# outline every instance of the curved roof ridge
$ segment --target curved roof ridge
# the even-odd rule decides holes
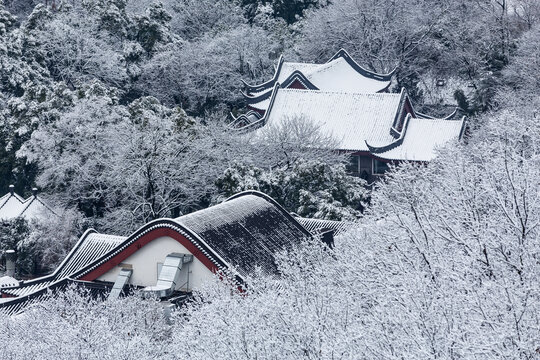
[[[249,110],[248,112],[240,115],[236,117],[231,113],[230,114],[233,120],[227,125],[230,127],[235,128],[235,125],[243,121],[243,120],[247,122],[247,126],[251,123],[250,116],[253,116],[257,118],[257,121],[263,116],[258,112],[254,110]]]
[[[271,96],[271,91],[269,87],[268,90],[255,96],[252,96],[247,94],[243,91],[240,92],[248,104],[253,104],[261,101],[266,99]]]
[[[181,217],[174,219],[167,219],[175,222],[187,231],[188,231],[190,235],[196,239],[208,249],[213,253],[211,254],[220,260],[222,264],[226,266],[229,270],[231,270],[235,273],[237,273],[236,269],[233,267],[214,250],[194,231],[188,226],[185,224],[183,224],[178,221]],[[200,211],[205,210],[204,208]]]
[[[47,277],[39,279],[40,284],[32,283],[26,284],[26,290],[21,292],[15,303],[31,298],[67,279],[93,281],[116,266],[142,247],[160,237],[169,236],[184,246],[210,270],[216,272],[227,269],[231,271],[238,281],[243,282],[246,275],[260,267],[269,274],[274,274],[279,271],[276,254],[313,235],[299,222],[273,199],[267,195],[256,191],[246,191],[230,197],[220,204],[185,215],[175,219],[164,218],[154,220],[142,226],[126,238],[97,233],[94,229],[87,230],[57,270]],[[119,237],[120,241],[94,257],[88,255],[94,253],[95,247],[84,247],[85,242],[94,234],[99,236]],[[71,258],[78,252],[86,262],[77,260],[70,263]],[[61,271],[67,266],[69,271]]]
[[[382,146],[378,148],[370,149],[372,156],[383,161],[403,160],[424,162],[429,161],[436,156],[436,148],[444,145],[454,139],[459,141],[462,137],[466,128],[466,119],[464,115],[461,119],[440,119],[410,118],[406,125],[410,129],[404,128],[406,134],[404,134],[401,144],[397,141],[387,146]],[[438,134],[433,134],[434,130]],[[417,141],[412,144],[411,141]]]
[[[374,154],[385,152],[394,148],[402,144],[406,134],[409,123],[412,118],[411,114],[407,114],[404,121],[403,128],[398,139],[388,144],[384,145],[371,145],[365,140],[366,145],[371,153]]]
[[[313,84],[305,74],[300,70],[294,70],[289,76],[280,83],[281,88],[287,88],[296,80],[300,81],[307,89],[312,90],[321,90],[317,86]],[[249,95],[242,91],[241,92],[245,99],[248,104],[254,104],[266,99],[268,99],[271,95],[271,91],[266,91],[255,96]]]
[[[243,127],[235,129],[235,130],[242,131],[246,131],[250,129],[256,129],[264,125],[266,121],[267,117],[271,110],[275,101],[275,99],[279,90],[286,90],[288,89],[283,89],[281,88],[279,83],[277,81],[274,85],[272,92],[271,90],[271,95],[269,105],[267,109],[265,111],[263,116],[258,120]],[[241,117],[242,115],[238,116]],[[233,123],[235,122],[234,120]]]
[[[192,231],[181,224],[174,219],[168,218],[161,218],[153,220],[142,226],[130,235],[122,242],[108,252],[73,274],[72,277],[77,279],[85,275],[121,252],[130,245],[152,230],[159,228],[170,228],[176,231],[180,234],[189,238],[191,237],[198,241],[197,237],[192,234]],[[213,250],[211,255],[207,252],[212,250],[210,248],[204,249],[194,241],[193,243],[196,247],[215,264],[218,269],[223,267],[224,264],[219,264],[213,257],[214,253]],[[177,226],[177,230],[173,228]]]
[[[263,90],[265,90],[271,87],[272,87],[279,77],[284,62],[284,58],[281,54],[278,61],[278,64],[275,70],[274,75],[271,79],[261,84],[257,85],[248,84],[247,82],[242,79],[241,80],[242,83],[252,92],[259,92]]]
[[[75,245],[72,249],[51,275],[56,275],[65,265],[69,260],[82,245],[86,240],[90,234],[98,233],[95,229],[91,228],[88,228],[81,236]]]
[[[361,75],[367,78],[383,82],[387,82],[391,81],[393,75],[399,66],[396,66],[390,73],[378,73],[367,69],[358,64],[345,49],[341,48],[337,53],[332,56],[329,60],[321,64],[314,63],[294,62],[285,62],[293,66],[296,65],[301,65],[305,67],[310,65],[314,68],[310,70],[310,74],[303,74],[307,78],[319,71],[326,71],[324,70],[334,65],[327,66],[336,60],[342,58],[348,63],[351,68]],[[285,63],[283,55],[281,55],[277,66],[273,76],[271,79],[261,84],[257,85],[250,84],[243,80],[241,80],[242,82],[249,92],[254,93],[259,93],[269,89],[277,82],[282,71],[283,66]],[[244,93],[242,93],[247,97],[250,96]]]
[[[211,246],[207,240],[216,235],[215,232],[224,234],[234,230],[223,224],[220,224],[207,226],[204,220],[204,214],[212,211],[216,211],[216,207],[227,204],[230,201],[241,198],[248,195],[254,195],[265,200],[279,214],[285,217],[292,223],[288,229],[295,229],[300,232],[304,236],[313,236],[301,224],[276,202],[268,196],[259,192],[247,191],[235,195],[220,204],[172,219],[165,218],[155,220],[141,227],[120,244],[88,265],[74,273],[71,276],[76,279],[83,277],[119,254],[128,247],[150,231],[160,228],[169,228],[187,238],[193,245],[199,249],[206,258],[219,270],[226,268],[233,270],[238,274],[244,274],[243,270],[238,268],[242,264],[238,264],[234,266],[219,253],[222,251],[230,251],[228,244],[221,248],[215,244]],[[201,229],[195,229],[189,224],[190,220],[195,222],[200,221]],[[245,224],[239,224],[240,228],[245,229],[248,235],[251,233]],[[202,233],[206,234],[207,238],[203,238]],[[258,231],[252,234],[260,234]],[[215,219],[212,221],[219,221],[219,219]]]
[[[389,73],[383,74],[368,70],[358,64],[350,55],[345,49],[341,48],[338,52],[331,57],[327,62],[328,63],[342,57],[346,61],[358,72],[362,75],[376,80],[385,81],[389,81],[393,75],[397,68],[397,66]]]
[[[296,80],[301,81],[299,82],[307,88],[303,90],[320,90],[317,86],[312,83],[309,79],[303,72],[299,70],[295,70],[286,78],[280,86],[283,88],[287,88]]]
[[[49,280],[53,280],[55,276],[59,273],[69,260],[81,246],[82,244],[87,238],[90,234],[97,233],[96,229],[90,228],[83,233],[77,242],[66,256],[53,272],[49,274],[36,278],[26,281],[21,281],[19,285],[15,287],[8,287],[1,289],[3,290],[18,289],[16,288],[26,287]]]
[[[457,113],[457,112],[462,109],[459,107],[455,107],[452,113],[443,117],[437,117],[429,115],[416,111],[415,112],[416,116],[417,114],[417,118],[428,119],[438,119],[451,120],[455,120],[457,119],[452,119]]]
[[[243,116],[248,116],[254,114],[260,115],[257,111],[251,110],[250,110],[245,113],[239,115],[235,117],[233,113],[231,112],[229,113],[230,115],[233,120],[236,120]]]

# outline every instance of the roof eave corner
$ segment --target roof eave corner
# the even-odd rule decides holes
[[[449,120],[453,118],[461,109],[460,107],[455,107],[454,111],[450,114],[444,117],[443,119],[445,120]]]
[[[278,61],[278,65],[275,68],[274,75],[271,79],[261,84],[257,85],[252,85],[248,83],[244,80],[242,79],[240,80],[243,84],[248,93],[251,89],[251,91],[261,91],[270,87],[273,86],[279,77],[280,72],[284,62],[284,58],[281,54]]]
[[[344,48],[340,48],[327,62],[328,63],[341,57],[344,58],[348,57],[352,59],[350,55],[348,53]]]

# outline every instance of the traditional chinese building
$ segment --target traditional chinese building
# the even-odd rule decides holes
[[[252,190],[235,195],[223,203],[174,219],[161,219],[150,222],[127,237],[100,234],[93,230],[87,230],[64,260],[52,274],[37,279],[21,282],[17,285],[1,288],[0,313],[13,314],[20,312],[29,305],[40,300],[52,290],[57,290],[74,283],[113,298],[119,296],[126,287],[137,288],[143,295],[156,297],[167,300],[187,294],[220,271],[231,271],[241,283],[250,275],[258,271],[271,276],[279,275],[277,256],[284,250],[290,250],[305,240],[318,235],[331,246],[333,232],[339,232],[344,228],[340,222],[297,218],[289,213],[268,196]]]
[[[465,118],[453,119],[455,112],[446,117],[438,119],[416,112],[405,89],[398,93],[387,93],[392,80],[392,74],[377,74],[364,69],[355,62],[345,50],[341,50],[327,62],[322,64],[289,63],[280,58],[274,75],[272,79],[260,85],[246,85],[245,98],[248,112],[234,119],[230,126],[243,131],[258,131],[270,124],[278,126],[288,119],[304,119],[312,123],[324,133],[333,136],[339,145],[337,150],[349,153],[351,157],[349,169],[351,173],[365,178],[371,181],[387,170],[389,163],[405,161],[428,162],[435,157],[437,148],[450,141],[462,139],[465,126]]]

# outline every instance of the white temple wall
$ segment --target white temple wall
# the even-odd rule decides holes
[[[164,236],[156,239],[147,244],[126,259],[120,264],[98,278],[97,280],[102,281],[114,282],[122,266],[131,266],[133,271],[129,284],[139,286],[151,286],[156,285],[158,273],[158,263],[163,263],[166,256],[172,253],[177,253],[192,254],[184,246],[174,239],[168,236]],[[177,285],[176,289],[186,291],[190,291],[194,288],[200,287],[202,283],[214,275],[201,261],[194,257],[192,262],[184,265],[181,271],[179,283]]]

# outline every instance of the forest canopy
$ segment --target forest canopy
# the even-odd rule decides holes
[[[197,359],[217,354],[224,358],[479,358],[509,358],[532,359],[538,356],[540,294],[538,284],[540,249],[540,129],[538,124],[540,91],[540,4],[535,0],[378,1],[372,0],[241,0],[80,0],[70,1],[0,0],[0,190],[12,183],[23,194],[36,184],[52,203],[66,211],[59,220],[46,225],[16,221],[0,228],[0,247],[17,247],[20,275],[51,271],[85,228],[124,235],[153,219],[177,216],[212,205],[241,190],[255,189],[268,193],[291,212],[310,217],[351,221],[352,230],[338,237],[330,257],[329,250],[312,243],[284,257],[280,280],[254,276],[250,288],[240,295],[219,281],[202,290],[172,325],[164,323],[156,306],[131,297],[108,307],[73,291],[22,319],[0,319],[0,352],[11,358],[41,357],[43,349],[59,358],[71,358],[93,343],[104,342],[104,357],[115,358],[119,347],[126,358],[169,355],[167,348]],[[292,61],[325,62],[342,47],[361,65],[374,72],[396,72],[390,92],[406,89],[418,111],[441,115],[458,105],[469,126],[464,142],[441,149],[430,164],[406,164],[392,169],[386,179],[368,190],[365,181],[346,174],[347,157],[331,151],[335,140],[309,127],[276,128],[257,140],[226,131],[230,114],[244,112],[240,79],[259,84],[271,77],[280,54]],[[60,339],[67,346],[63,356],[50,346]],[[134,313],[146,316],[151,322],[132,317]],[[25,335],[30,327],[35,332],[31,340]],[[127,314],[124,309],[141,309]]]

